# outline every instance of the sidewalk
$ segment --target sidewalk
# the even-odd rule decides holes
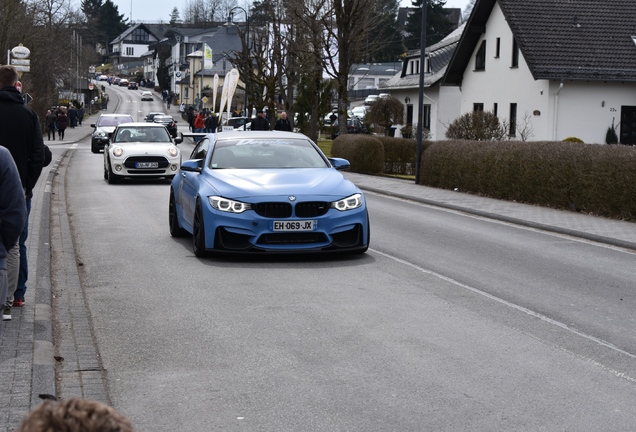
[[[64,159],[71,145],[88,137],[92,131],[91,125],[100,113],[84,119],[83,126],[65,130],[65,140],[44,141],[53,150],[54,158],[50,166],[45,168],[34,191],[27,244],[30,270],[25,306],[12,311],[13,320],[4,323],[4,335],[0,345],[0,432],[9,432],[17,428],[23,416],[41,403],[42,395],[55,395],[59,390],[55,374],[51,281],[51,251],[53,247],[68,251],[68,272],[60,276],[58,265],[55,275],[58,281],[67,284],[66,288],[82,292],[76,277],[77,264],[72,256],[72,244],[68,227],[55,227],[51,218],[59,212],[51,206],[52,201],[62,198],[51,195],[53,180],[65,166]],[[521,225],[569,235],[625,248],[636,250],[636,224],[563,211],[481,197],[463,193],[420,186],[411,181],[351,173],[344,174],[365,191],[387,195]],[[66,377],[74,373],[86,373],[71,384],[79,396],[86,395],[99,399],[102,394],[96,368],[91,367],[60,373]],[[61,331],[72,332],[80,342],[91,330],[83,324],[89,311],[74,310],[74,316],[70,317],[63,311],[56,311]],[[76,353],[78,345],[57,348],[64,351],[65,365],[86,362],[95,356],[90,350],[90,341],[84,341],[83,349]],[[178,106],[171,106],[170,113],[178,116]],[[76,305],[81,309],[81,302]]]

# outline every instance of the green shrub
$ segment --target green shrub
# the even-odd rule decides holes
[[[372,135],[360,134],[344,134],[337,137],[333,142],[331,150],[332,157],[337,157],[347,159],[350,163],[352,172],[371,174],[381,174],[384,169],[384,149],[381,141]]]
[[[579,143],[584,143],[584,141],[576,137],[568,137],[564,139],[563,138],[562,142]]]
[[[504,128],[500,125],[498,117],[493,112],[473,111],[465,114],[453,121],[449,126],[446,132],[446,138],[457,140],[474,140],[478,141],[487,140],[502,140],[506,135]]]
[[[605,139],[606,144],[617,144],[618,142],[618,137],[616,132],[616,128],[614,124],[614,120],[612,120],[612,124],[608,129],[606,133],[606,141]]]
[[[636,147],[585,144],[570,142],[541,142],[495,141],[486,142],[466,141],[441,141],[433,143],[423,154],[420,183],[428,186],[451,189],[488,196],[495,198],[541,205],[627,220],[636,220]]]

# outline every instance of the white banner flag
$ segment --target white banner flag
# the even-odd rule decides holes
[[[208,70],[213,68],[212,50],[211,49],[207,44],[204,44],[204,69]]]
[[[227,100],[228,92],[228,88],[229,78],[230,72],[228,72],[225,77],[224,79],[219,110],[219,114],[221,115],[224,111]],[[227,123],[227,116],[224,123]]]
[[[218,88],[218,84],[219,78],[218,74],[215,74],[213,80],[213,98],[212,111],[216,113],[216,101]]]
[[[239,73],[237,69],[233,68],[226,77],[228,81],[228,90],[227,113],[227,118],[231,117],[229,115],[233,97],[235,93],[239,78]]]

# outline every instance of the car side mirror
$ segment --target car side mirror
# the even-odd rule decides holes
[[[350,164],[348,160],[341,158],[328,158],[333,167],[337,170],[342,171],[348,171],[350,168]]]
[[[175,145],[179,144],[183,142],[183,138],[177,137],[173,139],[175,140],[174,141]]]
[[[95,128],[96,128],[96,124],[90,124],[90,127]]]
[[[203,169],[204,160],[202,159],[194,159],[192,160],[188,160],[182,163],[181,166],[181,170],[188,172],[194,172],[201,173]]]

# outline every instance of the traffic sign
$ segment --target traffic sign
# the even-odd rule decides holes
[[[25,105],[27,105],[34,99],[27,93],[25,93],[23,97],[23,98]]]
[[[88,89],[91,90],[95,89],[94,88],[94,85],[91,83],[88,84]]]

